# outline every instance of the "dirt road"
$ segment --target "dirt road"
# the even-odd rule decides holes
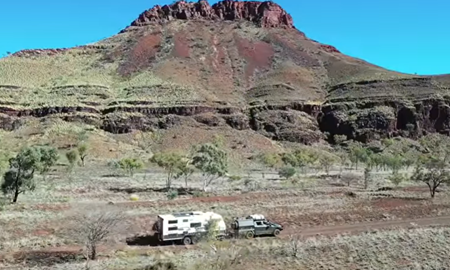
[[[305,230],[299,231],[294,231],[287,229],[282,232],[283,237],[287,237],[290,235],[294,235],[302,237],[309,237],[319,235],[326,235],[330,236],[340,234],[349,233],[353,234],[365,232],[373,230],[383,230],[397,228],[410,228],[418,226],[422,227],[439,226],[450,226],[450,216],[442,216],[438,217],[433,217],[416,219],[398,220],[385,221],[377,222],[373,222],[332,226],[309,228]]]
[[[302,239],[308,238],[320,235],[325,236],[330,236],[347,233],[352,234],[356,234],[366,232],[373,230],[383,230],[401,228],[425,227],[436,226],[450,226],[450,216],[443,216],[426,218],[402,220],[397,220],[378,222],[373,222],[322,227],[310,228],[303,230],[295,230],[287,228],[281,234],[278,238],[287,239],[292,236]],[[0,264],[3,258],[14,256],[16,262],[23,261],[33,261],[34,263],[63,260],[64,256],[72,256],[81,252],[82,246],[63,246],[37,250],[24,250],[12,254],[8,253],[0,254]],[[109,252],[123,250],[129,247],[125,244],[114,246],[103,246],[98,248],[102,252]],[[156,247],[142,244],[139,246],[134,246],[137,255],[140,251],[144,254]],[[160,248],[169,249],[172,251],[182,251],[186,249],[196,248],[196,245],[187,247],[181,246],[171,246],[157,247]],[[253,241],[251,240],[242,240],[245,241]]]

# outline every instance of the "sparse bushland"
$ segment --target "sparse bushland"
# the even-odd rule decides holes
[[[304,148],[295,149],[294,151],[288,152],[281,154],[281,159],[284,164],[291,167],[300,169],[302,173],[307,173],[309,167],[316,165],[318,161],[319,162],[321,157],[325,157],[322,159],[326,162],[323,163],[328,169],[331,164],[328,153],[322,151],[314,150],[310,148],[302,147]]]
[[[372,174],[374,170],[379,171],[390,171],[391,175],[387,178],[396,186],[402,182],[408,180],[405,174],[400,173],[401,170],[409,168],[418,162],[418,158],[421,152],[420,146],[414,145],[408,141],[403,139],[393,140],[395,139],[384,139],[381,143],[364,145],[360,143],[351,141],[347,142],[348,146],[347,148],[337,147],[342,153],[338,155],[345,157],[346,154],[356,170],[360,164],[364,164],[364,187],[367,189],[370,185]]]
[[[110,171],[106,169],[106,172],[102,170],[102,178],[100,178],[106,187],[111,187],[111,189],[117,187],[117,185],[124,185],[122,190],[128,190],[126,191],[118,191],[121,192],[136,192],[139,196],[140,200],[150,200],[156,197],[156,200],[161,199],[165,200],[167,196],[167,198],[172,200],[176,199],[178,194],[171,190],[166,193],[147,191],[144,189],[150,189],[154,188],[148,185],[153,185],[153,181],[151,182],[147,180],[148,175],[142,178],[138,175],[132,179],[127,178],[126,180],[119,178],[116,179],[114,175],[109,175]],[[335,209],[332,207],[341,207],[340,204],[341,202],[336,200],[331,203],[328,201],[332,200],[326,195],[316,195],[323,191],[319,188],[330,184],[331,177],[321,177],[324,175],[320,175],[320,180],[318,180],[319,176],[315,173],[316,174],[310,174],[306,176],[302,175],[298,175],[293,182],[296,185],[285,185],[287,181],[281,181],[281,186],[279,181],[269,181],[265,180],[261,181],[261,178],[253,174],[250,179],[253,183],[262,184],[266,184],[268,181],[271,188],[273,187],[285,189],[291,189],[294,191],[298,191],[302,189],[302,186],[296,184],[302,184],[304,179],[306,178],[315,180],[314,186],[317,182],[318,191],[320,189],[320,192],[314,192],[315,196],[321,196],[320,199],[325,198],[328,202],[326,203],[319,202],[319,200],[313,202],[314,203],[327,206],[326,209],[330,212]],[[366,145],[361,147],[365,149],[369,149],[367,156],[371,158],[367,158],[365,163],[359,162],[360,172],[349,172],[354,174],[354,179],[349,181],[351,188],[345,187],[341,190],[338,186],[332,187],[333,193],[336,189],[340,191],[345,190],[345,191],[350,190],[355,193],[360,191],[355,191],[356,185],[353,184],[359,176],[362,181],[362,177],[358,175],[361,171],[361,168],[372,168],[374,171],[375,165],[369,162],[375,158],[387,154],[396,153],[397,149],[402,149],[404,148],[395,146],[400,142],[394,139],[393,142],[389,147],[379,146],[379,150],[373,145]],[[280,207],[277,206],[282,206],[287,208],[291,210],[282,210],[285,211],[289,211],[288,214],[291,215],[299,211],[298,205],[300,204],[304,205],[306,199],[300,195],[294,195],[296,196],[289,197],[289,201],[286,201],[286,199],[282,199],[272,207],[268,207],[263,210],[275,216],[280,214],[272,209]],[[71,183],[71,189],[73,190],[79,187],[83,187],[80,193],[84,195],[77,194],[69,195],[70,196],[78,196],[72,198],[80,198],[86,195],[87,200],[92,200],[90,197],[91,196],[96,198],[94,200],[105,200],[102,194],[96,191],[97,193],[90,192],[88,188],[83,185],[88,182],[82,183]],[[321,149],[310,150],[306,147],[302,147],[302,151],[296,151],[289,152],[287,153],[292,154],[294,162],[296,162],[296,158],[294,153],[301,157],[310,156],[304,152],[311,151],[317,154],[317,159],[313,158],[315,161],[314,165],[320,165],[321,154],[323,154]],[[151,209],[151,215],[161,212],[168,211],[177,211],[181,208],[178,206],[159,206]],[[262,209],[261,207],[256,206],[241,208],[237,212],[246,214],[249,212],[258,211]],[[229,192],[231,192],[232,188],[238,188],[241,190],[245,190],[242,186],[242,184],[238,177],[232,177],[236,179],[235,183],[233,183],[233,187],[226,190],[224,193],[226,192],[229,196]],[[221,209],[218,211],[223,211],[231,215],[235,210],[229,210],[235,207],[230,208],[228,202],[220,206],[213,206]],[[378,174],[372,174],[374,181],[385,179],[388,174],[391,174],[391,172],[381,172]],[[111,195],[109,194],[105,196],[115,196],[107,198],[115,203],[117,199],[119,201],[124,199],[124,198],[124,194]],[[195,156],[198,152],[194,151],[191,155],[186,155],[185,157],[188,162],[183,164],[190,164],[192,170],[197,168],[191,163],[192,161],[189,157]],[[202,203],[191,203],[185,207],[191,209],[196,209],[206,206]],[[395,193],[393,196],[407,192],[402,189],[395,189]],[[192,179],[192,184],[198,184],[201,182],[194,182],[197,181],[197,175],[194,175]],[[395,165],[396,163],[394,162],[394,166],[390,167],[386,165],[386,169],[392,170],[399,167]],[[80,172],[91,169],[89,165],[85,168],[77,168]],[[406,168],[406,164],[404,167],[400,167],[398,171],[399,174],[404,173],[408,173],[407,171],[405,172],[401,169]],[[347,172],[342,173],[342,181],[347,181],[346,176]],[[222,182],[217,181],[214,186],[224,186]],[[165,182],[164,177],[157,177],[156,181],[160,181],[161,184],[163,179]],[[288,157],[288,155],[286,154],[277,154],[279,158],[283,157]],[[271,198],[275,198],[277,193],[271,191]],[[251,189],[257,191],[262,190],[261,186],[258,188]],[[359,203],[367,203],[364,201],[357,201],[360,199],[354,199]],[[362,197],[359,192],[355,198]],[[330,186],[326,186],[327,193],[330,189]],[[290,220],[289,222],[295,222],[302,223],[302,221],[294,221]],[[430,150],[430,155],[432,156],[434,150]],[[133,189],[137,190],[139,191],[127,191]],[[294,197],[300,201],[294,201]],[[336,173],[338,172],[332,171],[330,173]],[[62,187],[62,190],[66,189],[66,187]],[[336,220],[333,220],[329,222],[336,222]],[[219,147],[217,148],[222,150],[224,149]],[[207,160],[215,160],[211,158],[212,159],[204,159]],[[87,177],[84,175],[83,177],[89,178],[91,176]],[[301,191],[297,194],[303,194]],[[96,196],[102,196],[101,199]],[[365,206],[370,208],[374,206],[372,206]],[[338,165],[339,160],[336,160],[336,161]],[[125,198],[129,198],[127,194]],[[368,181],[369,185],[372,182]],[[330,151],[331,154],[335,154],[334,153]],[[34,197],[30,199],[35,200]],[[342,147],[341,150],[346,148]],[[204,180],[204,179],[205,178],[198,178]],[[199,148],[193,148],[196,150]],[[386,178],[390,180],[390,177]],[[29,198],[27,195],[27,201]],[[132,211],[138,211],[137,209]],[[290,206],[285,206],[288,204]],[[215,195],[210,194],[211,196]],[[58,173],[57,171],[54,173]],[[33,196],[35,196],[33,192]],[[421,149],[418,150],[422,151]],[[321,172],[317,173],[320,174]],[[263,204],[267,205],[266,203]]]

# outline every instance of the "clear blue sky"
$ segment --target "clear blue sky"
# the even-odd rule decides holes
[[[357,0],[323,0],[319,1],[305,0],[278,0],[277,2],[293,16],[295,25],[309,37],[320,42],[333,45],[346,54],[360,58],[389,69],[408,73],[429,74],[437,74],[450,73],[450,0],[377,0],[373,1]],[[140,13],[156,4],[167,4],[173,2],[166,0],[66,0],[62,1],[50,0],[4,0],[0,9],[0,56],[23,49],[40,48],[69,47],[94,42],[117,33],[131,23]],[[210,1],[211,5],[217,1]]]

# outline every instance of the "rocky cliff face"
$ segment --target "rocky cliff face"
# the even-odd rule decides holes
[[[130,26],[142,26],[152,22],[158,22],[160,23],[178,19],[181,20],[197,20],[201,19],[208,20],[215,20],[236,21],[243,20],[252,22],[261,27],[290,28],[294,28],[292,17],[277,4],[270,1],[260,2],[253,1],[243,2],[232,1],[232,0],[221,1],[211,6],[206,0],[201,0],[195,3],[193,2],[179,1],[170,5],[156,6],[151,9],[144,12]]]

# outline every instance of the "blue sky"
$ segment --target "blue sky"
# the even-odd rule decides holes
[[[275,0],[293,16],[295,26],[309,37],[323,43],[334,45],[343,53],[360,58],[389,69],[407,73],[430,74],[450,73],[450,2],[446,0],[378,0],[374,1],[356,0],[323,0],[319,1],[305,0]],[[71,1],[41,0],[37,1],[27,0],[4,0],[0,9],[0,56],[23,49],[42,48],[69,47],[94,42],[117,33],[131,23],[140,13],[156,4],[167,4],[173,2],[166,0],[81,0]],[[211,5],[217,1],[210,1]]]

